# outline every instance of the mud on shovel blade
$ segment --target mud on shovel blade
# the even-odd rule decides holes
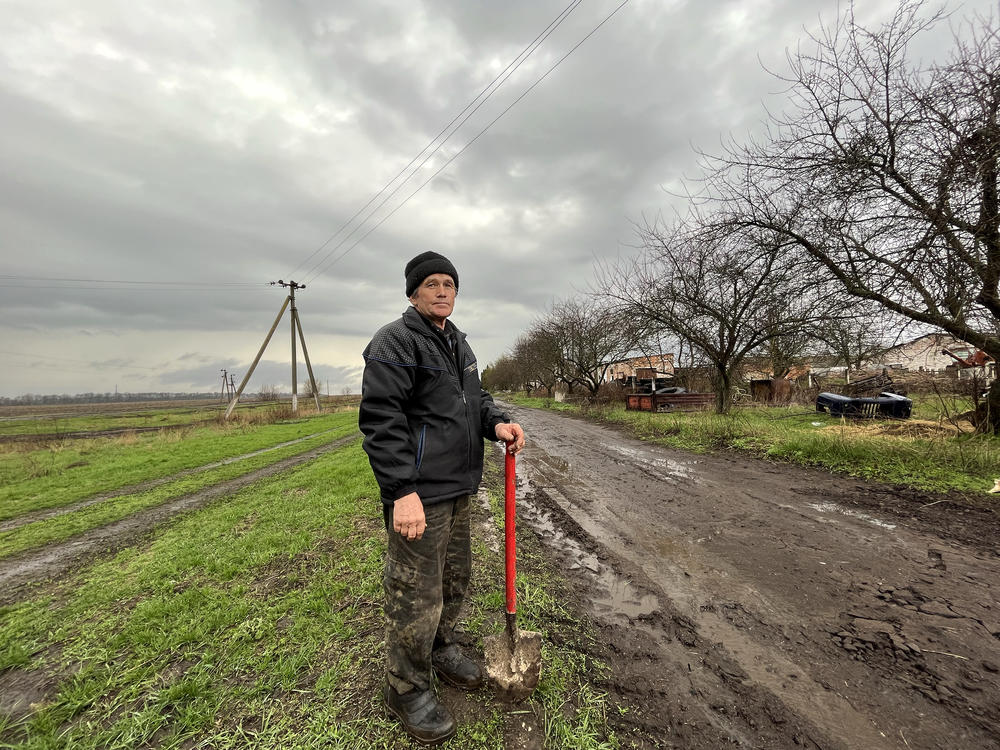
[[[515,458],[508,443],[505,453],[505,532],[506,632],[488,637],[484,645],[487,673],[499,689],[514,699],[524,698],[534,690],[539,680],[541,664],[541,633],[517,629],[516,621],[516,594],[515,489],[516,485]]]

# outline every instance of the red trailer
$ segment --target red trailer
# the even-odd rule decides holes
[[[626,410],[632,410],[654,412],[686,411],[706,409],[714,405],[716,397],[714,393],[642,393],[626,394]]]

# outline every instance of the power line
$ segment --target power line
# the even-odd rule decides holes
[[[308,274],[313,273],[329,256],[338,249],[371,218],[371,216],[400,190],[404,184],[418,172],[428,160],[434,156],[460,127],[478,110],[562,23],[581,4],[582,0],[572,0],[568,6],[531,42],[472,100],[419,152],[363,206],[359,209],[331,236],[293,270],[293,275],[329,244],[375,201],[429,149],[447,130],[452,130],[397,187],[377,206],[347,235],[318,262],[309,269]],[[467,112],[466,116],[453,128],[454,123]]]
[[[0,274],[0,279],[34,281],[69,282],[115,284],[153,285],[162,286],[185,286],[200,287],[204,286],[219,287],[237,286],[244,287],[256,287],[264,285],[260,282],[215,282],[144,280],[123,280],[51,277],[43,276],[24,276],[4,274]]]
[[[201,287],[188,289],[176,287],[116,287],[94,286],[64,285],[40,285],[18,284],[0,284],[0,288],[9,288],[31,290],[80,290],[125,292],[133,291],[194,292],[246,292],[255,291],[255,289],[245,288],[223,288]]]
[[[32,285],[31,289],[103,289],[108,288],[103,286],[95,287],[65,287],[62,283],[89,284],[110,284],[120,286],[135,286],[146,288],[153,286],[174,289],[190,288],[195,289],[247,289],[263,286],[262,282],[236,281],[151,281],[132,279],[94,279],[72,278],[52,276],[18,276],[10,274],[0,274],[0,279],[8,281],[35,281],[60,282],[59,286],[40,287]],[[0,284],[3,287],[22,286],[19,284]]]
[[[321,274],[330,268],[376,230],[428,184],[496,123],[500,119],[546,78],[567,58],[625,6],[630,0],[623,1],[596,26],[567,52],[561,58],[499,114],[415,190],[363,235],[345,250],[324,266],[322,263],[314,268],[306,283],[311,283]]]

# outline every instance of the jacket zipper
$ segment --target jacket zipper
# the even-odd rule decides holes
[[[466,422],[467,456],[466,472],[471,469],[473,462],[473,443],[471,422],[469,412],[469,406],[464,387],[464,340],[456,334],[455,339],[456,350],[452,352],[448,350],[447,344],[439,339],[437,342],[440,350],[445,354],[449,369],[453,367],[457,368],[456,376],[459,382],[459,387],[461,391]]]
[[[450,358],[450,364],[455,366],[457,370],[456,374],[459,382],[459,387],[461,391],[466,422],[467,454],[467,470],[471,469],[473,462],[473,443],[471,421],[469,413],[469,406],[464,386],[465,373],[464,368],[465,363],[464,356],[464,340],[456,334],[455,337],[455,350]]]

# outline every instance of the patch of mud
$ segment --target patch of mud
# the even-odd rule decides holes
[[[659,601],[656,595],[642,590],[622,574],[599,560],[597,550],[585,550],[582,543],[558,525],[553,513],[537,502],[526,502],[521,505],[520,514],[545,541],[548,546],[560,550],[560,556],[565,562],[565,569],[573,572],[586,571],[594,584],[591,597],[593,607],[604,617],[617,621],[623,625],[629,625],[658,611]],[[522,492],[528,489],[528,483],[521,479]]]
[[[671,458],[656,455],[649,451],[614,443],[605,443],[604,446],[615,453],[622,455],[627,463],[634,467],[638,467],[655,477],[663,480],[680,479],[690,479],[694,475],[693,466],[698,463],[696,459],[682,461]]]
[[[46,701],[54,689],[56,681],[51,675],[43,671],[33,671],[17,669],[8,669],[0,673],[0,714],[13,721],[18,721],[34,712],[36,708]]]
[[[727,746],[743,746],[782,747],[798,738],[801,742],[787,746],[826,747],[829,741],[819,729],[802,721],[748,680],[748,675],[722,648],[701,636],[695,623],[674,607],[670,595],[656,594],[656,584],[644,574],[599,546],[594,552],[584,552],[577,540],[586,535],[549,491],[534,492],[528,480],[523,508],[531,508],[530,515],[547,519],[540,529],[543,540],[569,573],[577,595],[574,604],[589,613],[593,625],[603,636],[596,656],[609,665],[611,674],[601,683],[619,706],[608,714],[615,730],[631,738],[635,747],[715,748]],[[769,708],[762,719],[753,707],[767,704]],[[596,561],[596,567],[585,561]]]
[[[293,468],[356,440],[359,435],[351,435],[238,477],[142,511],[110,524],[84,532],[68,540],[53,544],[0,561],[0,604],[8,604],[21,598],[32,588],[81,565],[90,558],[118,551],[159,525],[184,512],[199,508],[216,499],[231,494],[259,480]]]

